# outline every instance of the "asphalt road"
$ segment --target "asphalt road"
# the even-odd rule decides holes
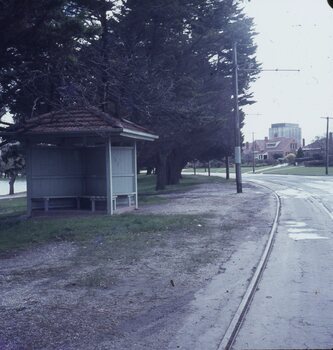
[[[244,175],[244,181],[253,181],[267,186],[276,191],[281,198],[282,206],[278,229],[272,252],[254,298],[233,346],[234,349],[333,349],[333,210],[333,177],[317,177],[270,175]]]

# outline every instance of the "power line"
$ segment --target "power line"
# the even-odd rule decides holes
[[[237,44],[238,43],[234,42],[233,47],[233,60],[234,82],[234,86],[235,116],[235,160],[236,179],[236,183],[237,193],[242,193],[242,185],[241,162],[241,136],[240,129],[239,106],[239,101],[238,94],[239,96],[238,81],[238,71],[251,71],[260,72],[264,71],[281,72],[285,71],[290,72],[299,72],[299,69],[278,69],[280,68],[272,69],[266,69],[244,68],[239,68],[238,64],[237,49]]]
[[[299,72],[302,70],[298,69],[281,69],[277,68],[269,69],[264,69],[246,68],[240,68],[237,70],[242,71],[250,71],[267,72]]]

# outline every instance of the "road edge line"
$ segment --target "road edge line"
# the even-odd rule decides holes
[[[261,184],[255,183],[255,185],[263,187],[268,189],[273,192],[277,203],[275,217],[273,223],[266,246],[260,260],[258,265],[249,285],[243,298],[232,320],[217,349],[218,350],[230,350],[234,342],[242,324],[245,316],[249,308],[266,265],[273,246],[275,236],[277,229],[281,211],[281,200],[278,194],[273,190],[266,186]]]

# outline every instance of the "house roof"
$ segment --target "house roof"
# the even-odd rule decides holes
[[[290,148],[290,144],[292,143],[296,143],[297,142],[296,140],[292,138],[279,137],[277,138],[276,138],[268,140],[268,143],[276,143],[275,147],[267,147],[267,142],[266,145],[266,150],[269,151],[277,151],[279,152],[291,150]]]
[[[255,143],[255,151],[261,151],[265,149],[265,140],[256,140]],[[252,145],[251,146],[252,148]]]
[[[276,138],[264,140],[256,140],[254,141],[255,145],[255,152],[283,152],[290,151],[290,144],[292,143],[296,143],[296,140],[292,138],[278,137]],[[252,149],[252,144],[251,142],[248,149],[243,153],[249,153],[253,152]]]
[[[147,129],[125,119],[118,119],[95,108],[76,108],[52,112],[28,119],[23,123],[16,124],[5,129],[5,131],[0,132],[0,136],[4,137],[15,134],[16,136],[29,135],[47,135],[80,134],[116,134],[121,136],[153,141],[159,137]]]
[[[313,142],[307,145],[302,149],[304,150],[319,150],[325,148],[326,148],[326,138],[321,138],[323,139],[316,140]]]

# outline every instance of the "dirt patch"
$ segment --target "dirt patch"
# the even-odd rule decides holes
[[[267,190],[245,184],[243,195],[235,194],[235,187],[233,183],[200,185],[189,192],[163,195],[166,200],[160,204],[145,206],[135,214],[194,214],[198,217],[185,229],[150,233],[144,232],[133,235],[130,239],[116,241],[97,236],[83,244],[65,243],[49,244],[0,261],[0,291],[1,295],[0,308],[1,321],[0,350],[51,349],[166,349],[173,341],[188,317],[193,311],[193,303],[198,292],[202,294],[217,275],[226,273],[226,268],[244,242],[256,247],[256,255],[250,258],[251,269],[258,261],[273,219],[274,209],[274,199]],[[245,289],[247,280],[251,275],[243,276]],[[240,260],[236,268],[244,269]],[[229,292],[234,286],[223,286]]]

